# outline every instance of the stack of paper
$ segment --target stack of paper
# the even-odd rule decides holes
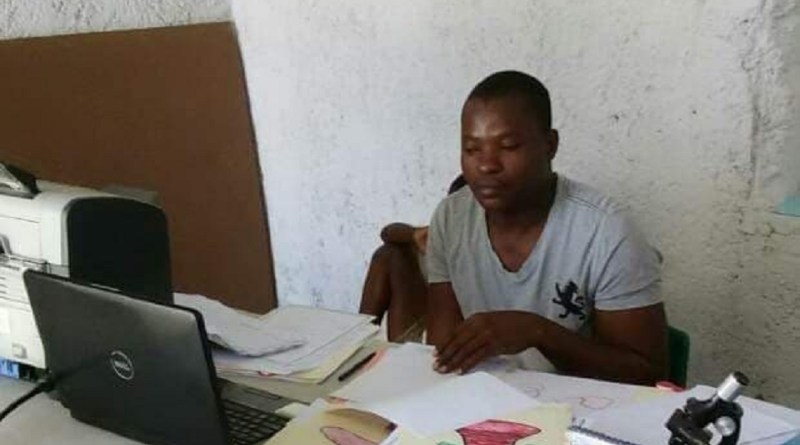
[[[301,346],[305,343],[305,339],[295,333],[280,326],[268,322],[264,319],[235,310],[219,302],[201,295],[174,293],[175,304],[196,310],[202,314],[207,334],[210,340],[239,354],[251,356],[257,356],[279,352]]]
[[[293,381],[315,383],[322,381],[332,373],[380,329],[371,323],[373,316],[354,314],[309,307],[295,306],[281,307],[261,316],[244,313],[202,296],[175,293],[175,304],[197,310],[202,314],[209,339],[228,350],[213,350],[214,363],[217,369],[224,372],[277,377]]]
[[[277,309],[260,318],[263,323],[268,324],[273,328],[287,332],[302,339],[302,346],[259,357],[247,357],[227,351],[216,350],[212,353],[216,367],[222,371],[253,375],[274,376],[290,380],[304,382],[319,382],[329,375],[379,330],[377,326],[371,323],[372,317],[360,314],[353,314],[308,307],[294,306],[285,306]]]

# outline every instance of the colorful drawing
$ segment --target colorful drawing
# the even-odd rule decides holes
[[[457,433],[461,436],[466,445],[512,445],[520,439],[540,433],[541,429],[537,427],[515,422],[500,420],[487,420],[482,422],[457,429]]]
[[[432,437],[438,445],[563,445],[565,432],[572,417],[568,405],[542,405],[538,407],[463,427],[451,432],[439,434]]]
[[[333,426],[326,426],[319,429],[321,434],[332,443],[336,445],[377,445],[377,442],[366,439],[357,434],[350,431],[344,428]]]
[[[376,415],[350,409],[333,407],[308,418],[301,422],[292,422],[270,440],[270,445],[296,445],[300,444],[327,445],[375,445],[384,441],[391,431],[391,424]]]

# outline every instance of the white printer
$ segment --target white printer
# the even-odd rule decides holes
[[[30,268],[107,286],[159,302],[171,302],[172,296],[166,217],[159,208],[139,201],[90,189],[34,180],[28,192],[24,194],[0,182],[0,328],[0,357],[39,368],[45,368],[45,357],[22,277],[23,270]],[[9,173],[1,163],[0,174]]]

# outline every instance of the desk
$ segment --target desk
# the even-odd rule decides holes
[[[18,408],[0,423],[0,444],[5,445],[136,445],[140,443],[72,419],[66,409],[58,402],[41,393]],[[339,382],[337,377],[355,363],[385,343],[373,340],[362,348],[321,385],[312,385],[237,376],[222,375],[222,377],[308,403],[341,387],[345,382]],[[4,407],[33,388],[34,384],[0,376],[0,407]]]
[[[134,445],[139,443],[107,431],[84,424],[72,419],[67,410],[62,407],[60,402],[53,400],[46,395],[37,395],[8,416],[0,425],[0,442],[4,445],[62,445],[80,444],[89,445]],[[0,377],[0,406],[4,407],[34,387],[32,383]]]

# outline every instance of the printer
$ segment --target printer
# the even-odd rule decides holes
[[[166,217],[158,207],[136,200],[94,190],[27,178],[27,187],[17,189],[2,181],[11,176],[5,165],[0,165],[0,358],[40,368],[46,368],[45,357],[22,277],[23,270],[34,269],[99,284],[163,303],[172,303],[169,245]]]

